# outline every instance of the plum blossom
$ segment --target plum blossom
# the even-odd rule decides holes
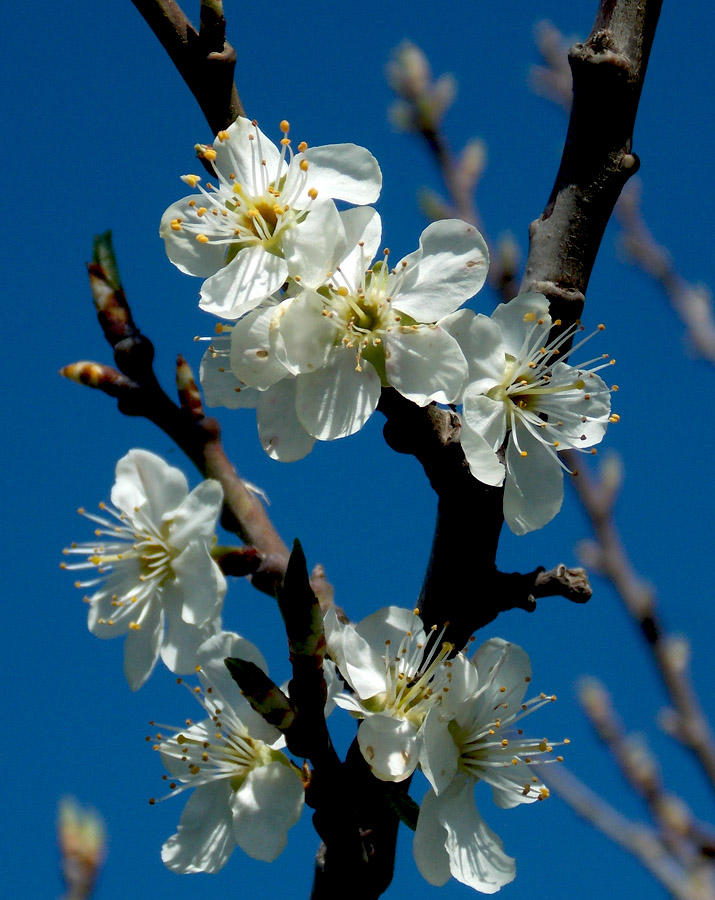
[[[168,868],[178,873],[217,872],[225,865],[236,844],[252,858],[270,862],[277,858],[286,846],[288,830],[298,821],[303,808],[304,790],[300,772],[280,749],[285,744],[279,731],[254,712],[229,676],[223,662],[226,656],[245,658],[266,670],[264,658],[251,643],[233,633],[223,632],[203,643],[198,652],[200,686],[190,689],[209,717],[198,723],[189,723],[179,728],[167,727],[176,734],[166,740],[161,734],[154,746],[171,776],[169,797],[194,789],[180,817],[178,831],[163,844],[162,859]]]
[[[531,668],[528,656],[522,648],[495,637],[482,645],[461,675],[464,680],[457,700],[452,709],[446,741],[439,708],[430,711],[423,726],[424,738],[420,764],[431,785],[420,810],[413,846],[415,860],[422,875],[432,884],[442,885],[452,876],[482,893],[493,893],[515,878],[515,861],[504,853],[502,841],[486,825],[474,803],[474,785],[482,780],[491,786],[494,800],[499,807],[507,808],[548,798],[548,788],[531,772],[530,765],[562,760],[552,755],[555,744],[543,739],[525,738],[518,724],[523,718],[556,698],[542,694],[524,703],[524,697],[531,678]]]
[[[382,260],[372,262],[381,241],[381,221],[376,210],[360,207],[339,214],[350,249],[322,285],[293,284],[288,299],[269,302],[242,318],[232,327],[230,366],[239,382],[272,393],[272,401],[258,406],[259,431],[272,433],[273,443],[266,448],[272,456],[285,460],[295,459],[296,446],[308,452],[312,444],[303,434],[322,440],[333,440],[359,431],[376,408],[382,387],[391,386],[421,407],[433,401],[452,404],[460,395],[468,377],[467,361],[457,341],[440,323],[483,287],[488,265],[488,252],[483,238],[473,226],[459,220],[441,220],[424,229],[417,249],[391,268],[387,249]],[[295,412],[281,421],[276,414],[277,405],[283,415],[294,397]]]
[[[62,564],[68,570],[94,569],[97,577],[76,583],[79,588],[101,587],[85,598],[89,605],[88,628],[99,638],[126,636],[124,650],[124,672],[132,690],[137,690],[149,678],[159,656],[174,673],[189,672],[195,667],[197,646],[217,631],[226,582],[210,551],[224,494],[218,481],[205,480],[190,493],[183,473],[149,451],[133,449],[117,463],[111,497],[112,505],[100,504],[103,516],[79,511],[97,525],[95,542],[74,544],[63,553],[85,557],[82,562]]]
[[[212,146],[196,145],[199,156],[213,166],[219,183],[202,186],[199,175],[185,175],[182,179],[201,193],[177,201],[165,211],[159,228],[170,260],[183,272],[206,279],[201,290],[200,307],[226,319],[236,319],[276,292],[290,276],[302,278],[307,282],[320,281],[345,252],[343,232],[333,198],[360,205],[376,201],[381,187],[381,173],[376,160],[368,150],[353,144],[338,144],[309,148],[301,142],[296,153],[292,152],[288,121],[281,122],[282,137],[280,150],[248,119],[241,117],[218,135]]]
[[[380,780],[400,782],[409,777],[416,769],[422,746],[422,725],[430,710],[446,705],[452,679],[452,661],[448,658],[454,648],[435,634],[428,636],[416,612],[388,606],[377,611],[356,625],[341,623],[333,608],[325,616],[325,628],[328,651],[353,692],[336,695],[334,703],[362,719],[357,736],[362,755]]]
[[[610,389],[596,372],[615,362],[605,354],[576,367],[566,363],[567,358],[594,335],[589,335],[560,357],[561,347],[572,338],[578,326],[567,329],[557,338],[548,339],[553,324],[545,296],[529,292],[497,307],[490,318],[480,314],[467,320],[458,313],[445,325],[458,339],[469,362],[469,382],[463,396],[461,444],[473,475],[487,485],[505,485],[503,507],[506,521],[513,532],[520,535],[542,527],[558,513],[563,500],[563,465],[558,456],[559,450],[588,448],[602,441],[609,421],[617,421],[618,416],[611,416]]]

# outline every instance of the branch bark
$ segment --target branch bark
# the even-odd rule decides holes
[[[605,228],[623,186],[638,169],[639,159],[632,152],[632,137],[637,109],[662,0],[602,0],[592,31],[586,43],[575,43],[568,56],[573,76],[573,103],[563,155],[552,192],[544,212],[530,226],[530,248],[520,292],[537,291],[549,297],[552,318],[561,319],[564,328],[580,318],[591,273]]]
[[[200,28],[198,33],[175,0],[131,0],[159,40],[197,101],[214,135],[227,127],[238,117],[245,115],[234,81],[236,51],[225,39],[225,23],[220,2],[202,2]]]

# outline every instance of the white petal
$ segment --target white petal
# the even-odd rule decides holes
[[[482,893],[494,893],[514,879],[516,872],[514,859],[504,854],[502,842],[496,834],[489,829],[475,806],[473,792],[473,780],[468,778],[461,784],[457,781],[443,794],[438,798],[439,819],[447,833],[445,845],[449,857],[451,874],[459,881]]]
[[[135,509],[139,507],[148,520],[157,527],[165,513],[176,509],[188,494],[188,484],[184,475],[179,469],[170,466],[157,455],[145,450],[133,449],[117,462],[115,471],[116,481],[111,492],[112,503],[119,509],[133,518]]]
[[[231,334],[230,361],[231,370],[238,380],[257,389],[264,390],[287,376],[288,371],[277,356],[272,345],[270,335],[271,325],[283,304],[254,310],[241,318],[234,326]]]
[[[472,474],[478,480],[487,485],[498,486],[503,483],[506,473],[505,466],[500,462],[496,453],[482,435],[472,429],[464,419],[460,433],[460,442]]]
[[[524,699],[532,673],[529,656],[519,645],[508,642],[500,638],[492,638],[482,644],[472,658],[472,665],[476,668],[480,689],[493,677],[490,704],[492,710],[499,703],[506,703],[511,710],[518,706]],[[503,686],[505,691],[500,691]]]
[[[198,787],[187,802],[181,817],[178,831],[162,847],[162,860],[169,869],[178,873],[217,872],[225,865],[235,846],[228,796],[231,792],[228,782],[223,781]]]
[[[223,500],[223,490],[220,483],[213,479],[206,479],[190,492],[178,508],[164,515],[163,521],[170,523],[170,543],[176,549],[186,548],[192,540],[201,539],[205,542],[212,541],[218,517],[221,511]]]
[[[350,143],[343,143],[310,148],[301,155],[308,161],[307,187],[317,189],[319,196],[330,197],[358,205],[373,203],[378,199],[382,184],[382,175],[376,159],[366,148]]]
[[[324,303],[320,295],[311,290],[307,290],[290,301],[290,305],[280,319],[280,330],[286,357],[286,364],[293,374],[310,373],[324,366],[332,349],[336,335],[336,330],[330,319],[322,315]]]
[[[419,760],[421,769],[437,794],[446,789],[457,773],[458,757],[458,750],[448,729],[448,722],[444,720],[439,707],[431,709],[422,725],[422,743]],[[450,683],[450,694],[453,687]]]
[[[547,341],[551,325],[548,300],[542,294],[530,292],[518,296],[506,304],[500,304],[495,310],[491,318],[499,327],[506,352],[518,359],[524,354],[524,342],[530,334],[529,345],[537,344],[537,336],[541,334],[540,343]],[[543,325],[534,327],[537,319],[543,319]]]
[[[226,581],[218,565],[212,558],[206,543],[197,541],[190,544],[171,564],[176,577],[175,586],[180,598],[179,603],[184,621],[191,625],[202,626],[219,615],[226,590]]]
[[[367,361],[362,361],[362,371],[356,371],[356,352],[347,348],[336,348],[325,367],[314,373],[300,376],[297,386],[296,407],[298,418],[308,432],[320,440],[331,440],[350,435],[361,429],[377,406],[381,389],[380,379],[374,368]]]
[[[398,328],[386,337],[387,358],[386,371],[389,382],[404,396],[423,407],[432,401],[446,404],[455,402],[461,393],[468,372],[466,360],[456,340],[438,325]]]
[[[370,766],[373,774],[381,780],[399,782],[409,777],[417,765],[420,747],[417,728],[413,723],[405,719],[398,719],[383,715],[377,714],[364,719],[359,728],[357,738],[363,756]]]
[[[332,201],[314,203],[305,220],[285,232],[282,245],[288,273],[305,287],[317,287],[324,283],[328,273],[332,272],[346,251],[344,229],[336,207]]]
[[[278,857],[286,845],[288,829],[298,821],[303,808],[304,792],[300,776],[296,769],[280,762],[276,762],[253,769],[239,789],[231,799],[233,818],[233,831],[236,842],[244,852],[253,858],[270,862]]]
[[[274,143],[255,125],[246,117],[238,117],[227,130],[230,139],[222,141],[215,139],[213,146],[217,154],[213,164],[226,184],[239,183],[247,193],[254,196],[263,194],[267,185],[272,182],[285,171],[285,167],[279,169],[280,153]],[[235,179],[230,179],[230,174],[235,175]]]
[[[265,251],[262,245],[255,245],[240,250],[232,261],[203,283],[201,291],[200,307],[206,311],[227,319],[236,319],[255,308],[260,303],[279,289],[288,277],[288,268],[285,260],[271,253]]]
[[[346,245],[349,254],[340,262],[341,283],[345,282],[353,294],[357,291],[364,273],[378,250],[382,235],[381,220],[377,211],[369,207],[358,207],[339,212],[344,227]]]
[[[473,385],[469,385],[464,393],[462,418],[472,430],[481,435],[493,451],[500,449],[506,436],[507,427],[506,408],[505,403],[500,400],[494,400],[475,389]]]
[[[161,654],[162,660],[169,670],[177,674],[186,674],[194,672],[197,663],[197,649],[206,638],[202,629],[185,621],[181,614],[181,607],[177,604],[172,603],[165,606],[166,629],[161,646]]]
[[[420,617],[411,610],[395,606],[388,606],[377,610],[369,615],[355,626],[355,630],[373,649],[381,657],[385,652],[387,640],[395,653],[407,633],[411,632],[415,644],[426,640],[423,623]]]
[[[260,395],[257,410],[258,431],[260,440],[264,450],[271,458],[286,462],[291,462],[302,458],[308,454],[312,448],[315,440],[306,430],[297,417],[296,408],[296,379],[289,378],[277,383]]]
[[[225,353],[217,351],[219,346],[219,339],[213,341],[213,346],[208,349],[202,359],[200,366],[200,380],[203,392],[204,404],[209,407],[225,407],[230,409],[247,408],[255,408],[258,401],[258,392],[253,388],[249,388],[239,381],[230,369],[230,360],[228,354],[228,337],[222,340],[226,346]]]
[[[469,365],[469,383],[472,393],[485,393],[504,380],[506,368],[506,352],[499,327],[487,316],[470,314],[470,310],[459,310],[439,323],[458,340]]]
[[[425,796],[421,806],[413,842],[413,853],[416,864],[422,876],[431,884],[437,886],[443,886],[451,876],[449,860],[445,845],[447,833],[438,816],[439,810],[437,799],[434,791],[430,790]]]
[[[159,602],[152,602],[146,606],[145,610],[136,622],[141,626],[138,630],[130,629],[127,633],[124,646],[124,674],[132,691],[136,691],[145,683],[152,671],[157,661],[164,628],[164,615]]]
[[[338,659],[342,674],[361,700],[366,700],[385,691],[385,664],[383,658],[385,647],[384,641],[381,646],[376,646],[367,640],[353,627],[345,625],[341,628],[342,638],[340,650],[342,659]]]
[[[509,439],[506,454],[507,475],[504,498],[504,514],[506,522],[514,534],[524,534],[543,527],[559,512],[563,501],[563,472],[558,462],[548,449],[520,427],[518,437],[521,450],[527,452],[527,457],[521,457],[516,449],[512,435]]]
[[[195,194],[171,205],[162,216],[160,227],[160,236],[164,239],[166,252],[170,261],[185,274],[206,278],[216,273],[225,263],[227,245],[218,243],[201,243],[195,239],[199,229],[195,227],[184,227],[177,231],[171,229],[171,223],[179,219],[185,223],[197,221],[196,216],[197,195]],[[207,222],[209,226],[213,223]]]
[[[445,219],[433,223],[424,230],[420,238],[420,249],[404,259],[407,264],[407,275],[398,296],[395,300],[395,306],[420,322],[434,322],[451,313],[480,290],[485,281],[488,267],[488,253],[486,245],[482,237],[474,226],[457,219]],[[400,271],[401,263],[396,268]]]

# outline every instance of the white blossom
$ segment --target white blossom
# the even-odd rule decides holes
[[[497,307],[491,318],[481,315],[467,319],[457,312],[445,326],[456,335],[470,364],[469,383],[463,394],[461,444],[473,475],[487,485],[504,484],[504,516],[511,530],[519,535],[542,527],[558,513],[563,500],[563,464],[557,455],[559,450],[588,448],[601,441],[611,417],[610,389],[595,372],[613,363],[606,354],[574,368],[565,361],[593,335],[581,340],[567,353],[560,355],[564,343],[572,338],[578,326],[566,330],[560,337],[548,340],[552,323],[545,296],[530,292]]]
[[[69,570],[94,569],[97,577],[76,583],[81,588],[99,587],[86,599],[89,605],[88,627],[99,638],[126,636],[124,651],[124,672],[132,690],[139,689],[149,676],[159,656],[172,671],[179,673],[194,670],[198,645],[217,631],[226,582],[210,551],[224,494],[218,481],[206,480],[189,493],[185,475],[151,452],[134,449],[117,463],[110,505],[100,504],[103,516],[79,511],[97,525],[95,542],[74,544],[63,553],[85,557],[83,562],[62,564]]]
[[[282,735],[251,708],[229,676],[222,660],[229,656],[247,659],[265,670],[265,662],[257,649],[249,642],[232,633],[223,632],[204,643],[199,650],[201,686],[191,690],[208,715],[205,720],[178,728],[167,727],[176,734],[155,745],[167,770],[176,781],[170,781],[171,796],[194,789],[181,815],[178,831],[167,840],[162,849],[162,859],[167,867],[178,873],[216,872],[224,866],[236,845],[253,858],[269,862],[278,857],[286,845],[288,831],[298,820],[303,808],[304,790],[300,772],[280,749],[285,744]]]
[[[416,768],[422,745],[422,725],[429,711],[446,703],[452,679],[452,662],[448,658],[454,646],[441,642],[439,635],[425,633],[421,620],[415,612],[395,607],[389,607],[378,610],[356,625],[341,623],[333,608],[325,616],[327,649],[353,693],[340,694],[334,699],[336,704],[362,719],[357,737],[362,754],[376,776],[382,780],[398,782],[408,778]]]
[[[421,807],[413,846],[414,856],[421,873],[431,884],[442,885],[452,876],[482,893],[496,892],[515,877],[515,861],[504,853],[502,841],[486,825],[474,803],[474,785],[482,780],[491,786],[495,803],[503,809],[548,798],[548,788],[531,772],[530,765],[561,760],[553,755],[554,744],[543,738],[525,738],[519,724],[523,718],[556,698],[542,694],[524,703],[524,697],[532,676],[528,655],[518,646],[497,638],[484,643],[460,675],[463,680],[458,698],[452,707],[445,741],[443,716],[438,708],[430,712],[423,726],[424,738],[420,766],[432,785]]]
[[[344,236],[333,198],[357,204],[374,203],[381,189],[381,173],[375,158],[366,149],[353,144],[340,144],[309,148],[301,143],[295,155],[290,145],[288,122],[281,122],[282,137],[280,151],[253,122],[241,117],[218,135],[212,147],[197,145],[199,156],[213,165],[219,183],[202,187],[199,175],[184,175],[183,180],[201,192],[170,205],[162,217],[160,231],[170,260],[183,272],[203,278],[200,307],[224,318],[237,318],[277,291],[291,275],[307,282],[320,281],[345,252]]]
[[[321,440],[333,440],[359,431],[376,408],[382,387],[391,386],[421,407],[433,401],[451,404],[461,395],[469,368],[459,344],[440,322],[483,287],[489,258],[484,240],[474,227],[459,220],[442,220],[425,228],[418,249],[390,268],[387,250],[382,261],[372,262],[381,240],[381,217],[373,209],[359,208],[340,213],[349,251],[322,285],[293,284],[288,299],[271,301],[238,321],[232,328],[230,366],[238,381],[266,392],[292,376],[296,385],[281,388],[281,399],[295,395],[295,416],[281,423],[273,413],[271,420],[277,439],[268,451],[279,459],[288,459],[286,447],[293,451],[294,418],[298,419],[301,445],[310,448],[301,431]],[[263,421],[266,411],[259,408],[259,430],[269,431]]]

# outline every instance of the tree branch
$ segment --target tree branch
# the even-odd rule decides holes
[[[605,228],[624,184],[638,170],[639,160],[631,151],[633,130],[639,100],[662,0],[602,0],[590,37],[586,42],[574,44],[569,54],[573,77],[573,102],[567,136],[560,166],[550,198],[543,213],[530,227],[530,248],[520,292],[537,291],[549,297],[552,318],[561,319],[564,328],[580,318],[588,283]]]
[[[201,0],[200,31],[198,33],[175,0],[131,0],[159,40],[197,101],[213,133],[226,128],[239,116],[245,115],[233,78],[236,60],[236,51],[225,39],[225,20],[223,16],[222,3],[217,0]]]
[[[273,596],[277,584],[282,581],[288,561],[289,552],[268,517],[262,503],[245,485],[228,459],[222,446],[220,425],[216,419],[203,415],[197,388],[183,358],[179,357],[177,379],[181,406],[173,402],[160,386],[153,369],[154,348],[150,340],[143,335],[134,323],[129,305],[118,278],[110,237],[109,232],[95,239],[94,261],[89,267],[90,283],[99,321],[107,340],[113,349],[115,361],[120,371],[97,363],[79,363],[66,366],[60,373],[73,380],[97,388],[117,399],[120,412],[130,416],[142,416],[153,422],[175,441],[196,466],[204,477],[219,480],[224,490],[224,510],[221,523],[255,550],[261,563],[250,577],[254,586]]]

